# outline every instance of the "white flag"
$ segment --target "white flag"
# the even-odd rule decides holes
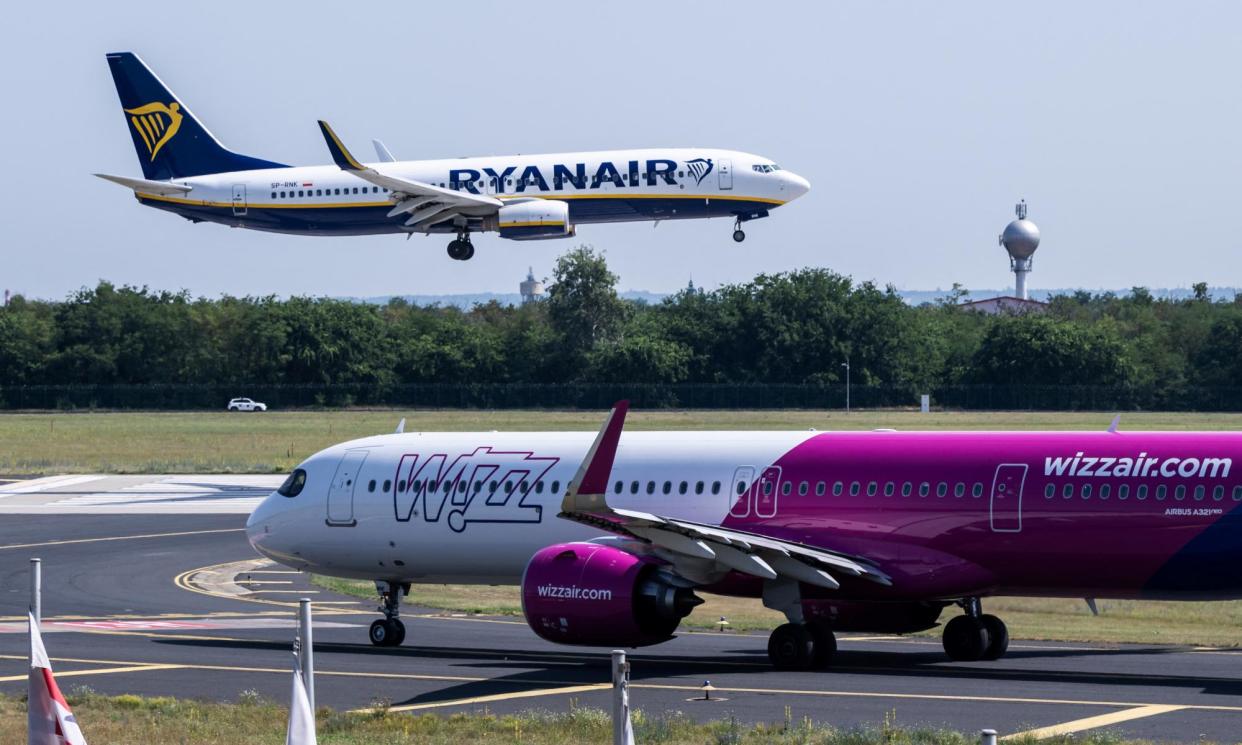
[[[317,745],[314,714],[311,708],[299,667],[295,664],[293,672],[293,678],[290,713],[287,730],[286,745]]]
[[[28,745],[87,745],[76,721],[55,681],[38,626],[32,613],[28,613],[31,664],[28,677]]]
[[[623,714],[623,725],[622,740],[625,745],[635,745],[635,741],[631,716],[628,687],[628,680],[622,682],[621,688],[622,688],[621,694],[622,698],[621,706]]]

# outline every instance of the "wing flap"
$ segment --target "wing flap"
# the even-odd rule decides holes
[[[887,586],[892,584],[891,578],[872,563],[861,557],[744,531],[657,515],[646,512],[613,507],[607,503],[606,493],[629,402],[621,401],[613,408],[567,489],[559,517],[639,540],[671,553],[700,561],[707,560],[723,567],[768,580],[783,577],[831,589],[839,589],[839,584],[829,569]]]

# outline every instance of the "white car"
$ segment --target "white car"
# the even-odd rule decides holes
[[[229,401],[227,408],[229,411],[250,412],[267,410],[267,404],[254,401],[248,398],[235,398]]]

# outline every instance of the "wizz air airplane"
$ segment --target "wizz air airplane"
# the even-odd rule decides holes
[[[826,667],[836,648],[834,631],[909,633],[934,627],[947,607],[962,609],[943,626],[943,648],[953,660],[998,659],[1009,645],[1004,621],[982,611],[982,599],[992,595],[1068,597],[1095,598],[1225,599],[1242,598],[1242,476],[1231,467],[1242,455],[1242,433],[1161,432],[1092,432],[622,432],[627,405],[616,405],[598,433],[399,433],[346,442],[311,456],[247,520],[248,539],[259,552],[295,569],[375,581],[385,613],[369,627],[372,644],[397,646],[405,638],[398,605],[413,584],[425,583],[520,584],[525,618],[537,636],[565,644],[625,647],[665,642],[700,601],[695,590],[760,599],[788,619],[769,636],[768,655],[778,668]]]
[[[472,233],[492,231],[514,241],[573,237],[579,224],[733,217],[735,242],[745,240],[742,223],[769,216],[769,211],[808,192],[810,183],[766,158],[737,151],[700,148],[670,148],[462,158],[424,161],[397,161],[375,140],[379,163],[360,163],[325,121],[319,123],[335,165],[297,167],[237,154],[225,148],[135,54],[124,52],[107,56],[144,179],[95,174],[131,189],[141,204],[172,212],[195,222],[213,222],[236,227],[302,235],[445,234],[456,236],[448,245],[448,256],[461,261],[473,257]]]

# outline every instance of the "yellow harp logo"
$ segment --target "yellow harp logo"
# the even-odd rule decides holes
[[[178,102],[167,104],[153,102],[140,107],[124,110],[130,117],[131,123],[148,149],[152,162],[161,149],[178,132],[183,116]]]

